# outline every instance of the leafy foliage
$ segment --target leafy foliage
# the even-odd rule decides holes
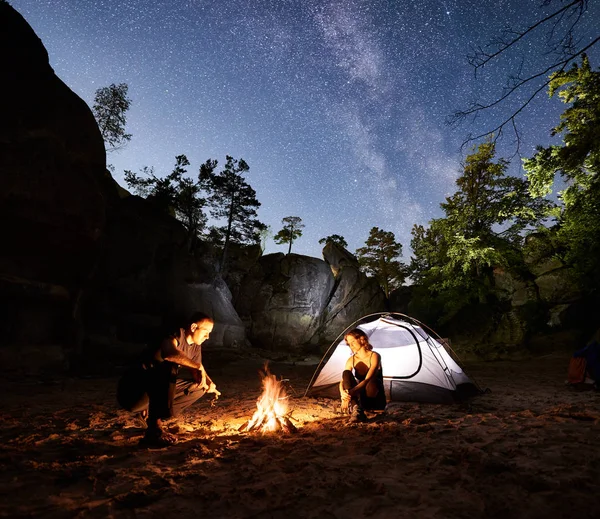
[[[495,161],[495,144],[489,140],[479,145],[467,158],[463,166],[463,172],[456,182],[458,190],[441,205],[447,217],[431,220],[429,228],[413,226],[411,245],[414,254],[411,259],[410,274],[414,281],[425,285],[438,300],[443,302],[442,321],[449,318],[472,301],[485,301],[492,288],[492,268],[499,265],[520,265],[522,261],[520,253],[524,232],[535,227],[547,215],[552,204],[543,198],[533,199],[529,196],[528,180],[505,175],[508,163],[502,159]]]
[[[556,174],[560,175],[566,187],[559,195],[563,205],[557,214],[559,223],[557,238],[566,251],[565,259],[576,267],[581,274],[599,279],[600,253],[600,71],[592,71],[588,58],[584,55],[580,66],[576,64],[569,70],[555,73],[550,77],[549,94],[552,98],[557,92],[562,102],[570,105],[561,116],[560,123],[551,131],[555,135],[563,134],[564,144],[538,148],[535,156],[523,163],[530,182],[532,196],[543,196],[552,191]]]
[[[402,252],[402,245],[396,242],[394,233],[382,230],[377,227],[373,227],[370,231],[369,236],[365,243],[365,247],[358,248],[356,253],[359,264],[362,267],[366,274],[376,278],[385,293],[386,298],[389,298],[390,292],[395,289],[401,286],[406,276],[406,268],[397,258],[401,256]]]
[[[297,239],[302,236],[302,230],[304,226],[300,217],[294,216],[283,217],[282,222],[283,227],[274,237],[274,241],[278,244],[282,244],[289,243],[288,254],[290,254],[293,242]]]
[[[112,84],[110,86],[101,88],[96,91],[92,110],[104,140],[107,151],[111,151],[122,148],[131,140],[132,135],[125,132],[126,120],[126,113],[130,108],[132,101],[128,97],[128,86],[125,82],[118,85]]]
[[[345,250],[346,248],[347,250],[348,244],[343,236],[336,234],[334,234],[323,238],[319,240],[319,244],[326,244],[330,242],[334,243],[344,248]]]

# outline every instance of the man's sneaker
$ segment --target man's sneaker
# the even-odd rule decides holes
[[[368,420],[364,412],[360,406],[356,405],[352,407],[349,422],[352,423],[364,422]]]
[[[136,412],[135,419],[136,421],[141,427],[146,428],[147,426],[148,413],[148,409],[145,409],[141,411],[137,413]]]
[[[152,427],[147,429],[144,436],[139,443],[140,447],[151,448],[163,448],[177,443],[177,437],[165,431],[160,427]]]

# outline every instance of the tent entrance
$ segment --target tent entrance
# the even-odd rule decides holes
[[[349,327],[334,341],[325,354],[305,392],[305,396],[324,396],[334,398],[340,398],[338,386],[345,363],[351,353],[344,339],[347,332],[355,328],[363,330],[368,336],[373,347],[381,356],[384,385],[388,401],[406,401],[440,403],[449,403],[459,401],[469,396],[480,393],[481,389],[466,375],[455,355],[440,336],[418,321],[403,314],[393,313],[376,313],[358,320]]]

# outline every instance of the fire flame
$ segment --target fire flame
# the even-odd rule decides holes
[[[263,391],[257,401],[257,409],[245,427],[247,431],[254,429],[263,433],[281,430],[287,421],[288,407],[288,397],[281,380],[277,380],[276,376],[269,372],[266,365],[264,370],[261,374]]]

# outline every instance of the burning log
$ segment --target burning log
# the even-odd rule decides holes
[[[275,376],[268,371],[266,364],[262,373],[261,371],[263,391],[257,401],[257,409],[251,419],[242,425],[238,430],[240,432],[249,432],[256,431],[264,433],[280,431],[284,433],[291,433],[297,430],[289,418],[288,405],[288,398],[281,380],[277,380]]]

